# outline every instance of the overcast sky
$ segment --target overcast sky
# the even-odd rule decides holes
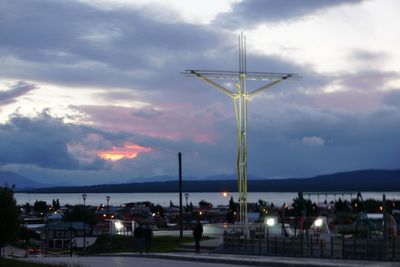
[[[355,0],[351,1],[289,0],[218,0],[187,1],[145,0],[2,0],[0,7],[0,170],[11,170],[44,183],[92,184],[110,182],[123,182],[133,178],[177,175],[177,152],[182,151],[184,158],[184,176],[200,177],[234,173],[237,131],[232,100],[202,81],[183,77],[181,71],[188,69],[238,70],[238,36],[243,30],[247,39],[247,70],[254,71],[298,73],[302,80],[283,82],[253,99],[249,102],[248,141],[248,173],[264,178],[303,177],[335,172],[362,169],[400,169],[400,37],[398,33],[400,2],[395,0]],[[249,82],[248,87],[252,90],[260,85]]]

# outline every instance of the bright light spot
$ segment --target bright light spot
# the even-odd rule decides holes
[[[106,217],[106,214],[103,214],[103,217]]]
[[[274,218],[269,218],[266,220],[266,224],[271,227],[275,225],[275,223],[276,223]]]
[[[202,211],[201,212],[200,210],[199,215],[202,215]]]
[[[113,161],[117,161],[123,159],[131,159],[136,158],[139,154],[143,153],[147,153],[152,151],[152,148],[142,146],[134,144],[125,144],[125,146],[123,147],[118,147],[114,146],[111,150],[107,151],[100,151],[98,154],[99,157],[105,160]]]
[[[314,225],[317,227],[321,227],[323,224],[323,219],[322,218],[318,218],[314,221]]]
[[[114,224],[116,229],[119,231],[120,230],[123,228],[123,224],[119,221],[116,221]]]
[[[153,218],[156,214],[154,213],[152,213]]]
[[[222,193],[223,197],[228,197],[228,193],[226,192],[224,192]]]

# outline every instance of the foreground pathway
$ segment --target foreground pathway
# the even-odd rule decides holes
[[[110,267],[108,266],[117,267],[152,267],[156,266],[165,267],[188,267],[188,262],[180,260],[155,258],[139,257],[113,256],[106,257],[83,257],[61,258],[33,258],[25,259],[23,260],[45,263],[68,264],[69,266],[92,267]],[[198,261],[196,262],[191,262],[189,267],[214,267],[212,266],[224,267],[233,266],[229,263],[223,264],[217,264],[213,262],[206,262]],[[244,265],[240,265],[244,267],[248,267],[250,266]]]
[[[370,267],[374,266],[385,267],[400,266],[400,262],[388,262],[366,261],[331,259],[309,258],[281,257],[253,256],[251,255],[211,254],[181,253],[177,252],[175,253],[152,253],[148,254],[126,253],[111,254],[92,257],[52,258],[29,258],[24,260],[39,262],[60,263],[65,263],[72,266],[75,264],[79,266],[86,267],[92,266],[97,267],[107,266],[120,267],[136,266],[140,267],[155,266],[171,267],[176,266],[206,267],[217,266],[222,267],[235,265],[248,266],[279,266],[326,267],[338,267],[342,266],[355,267]]]

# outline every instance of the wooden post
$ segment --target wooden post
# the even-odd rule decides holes
[[[301,249],[301,256],[305,255],[304,254],[303,250],[304,248],[304,235],[305,234],[301,233],[301,240],[300,238],[301,244],[300,243]]]
[[[324,244],[322,239],[320,239],[320,257],[323,257],[324,256],[324,252],[323,249],[324,251],[323,247],[324,249]]]
[[[345,258],[345,238],[343,234],[342,239],[342,258]]]
[[[395,257],[396,245],[396,241],[395,243],[396,238],[394,235],[392,238],[392,258],[394,261]]]

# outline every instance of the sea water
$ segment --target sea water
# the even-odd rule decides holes
[[[109,204],[115,206],[130,202],[136,202],[147,201],[164,206],[169,206],[171,201],[175,206],[179,204],[179,193],[86,193],[86,205],[91,205],[96,206],[102,204],[107,204],[106,197],[110,196]],[[74,205],[83,203],[82,193],[44,193],[40,194],[18,193],[14,194],[18,204],[23,204],[28,203],[33,204],[36,200],[41,201],[45,201],[50,204],[58,198],[61,205],[69,204]],[[214,206],[223,205],[228,205],[230,198],[233,197],[234,201],[238,203],[239,195],[237,192],[228,192],[226,194],[215,192],[193,193],[188,193],[188,199],[185,198],[185,192],[182,193],[182,201],[183,205],[190,204],[197,205],[202,200],[212,203]],[[271,192],[252,192],[248,194],[248,202],[256,202],[260,199],[276,205],[282,205],[285,203],[290,205],[297,196],[297,192],[281,192],[277,193]],[[304,193],[304,197],[318,203],[321,202],[341,199],[344,200],[349,200],[356,197],[356,193],[331,193],[327,194],[323,193],[315,194]],[[382,195],[385,194],[388,201],[400,199],[400,192],[390,192],[386,193],[380,192],[366,192],[362,194],[364,200],[371,199],[382,200]]]

